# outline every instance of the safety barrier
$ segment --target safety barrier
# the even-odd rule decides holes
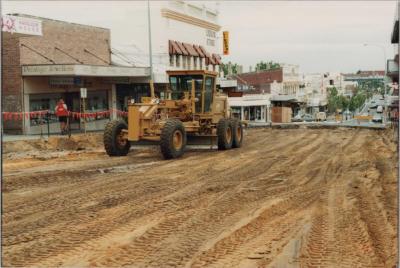
[[[15,120],[13,121],[22,120],[25,116],[25,119],[39,118],[47,116],[55,113],[48,110],[39,110],[41,111],[23,112],[2,112],[3,120],[6,121],[10,121]],[[128,112],[123,111],[115,109],[111,109],[109,110],[102,111],[96,112],[87,112],[85,113],[69,111],[69,116],[76,119],[85,118],[83,119],[90,118],[96,118],[99,116],[109,116],[113,113],[115,112],[117,116],[122,117],[127,117],[128,113]]]

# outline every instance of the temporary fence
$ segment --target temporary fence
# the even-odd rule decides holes
[[[54,112],[47,110],[39,110],[41,111],[21,112],[2,112],[3,120],[6,121],[14,121],[26,119],[41,118],[47,117],[54,114]],[[115,109],[108,110],[95,112],[85,112],[87,113],[69,111],[69,117],[76,119],[82,119],[80,118],[87,119],[101,117],[105,117],[109,116],[114,113],[120,117],[127,117],[128,112]]]

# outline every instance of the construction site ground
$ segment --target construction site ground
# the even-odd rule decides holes
[[[101,134],[80,135],[42,140],[7,142],[3,144],[3,179],[2,242],[3,266],[43,266],[162,267],[173,266],[188,267],[392,267],[396,264],[397,210],[397,154],[393,134],[390,130],[349,129],[265,129],[247,129],[243,148],[224,151],[219,151],[208,146],[189,147],[182,158],[174,160],[163,160],[157,146],[135,146],[126,157],[109,157],[104,153]]]

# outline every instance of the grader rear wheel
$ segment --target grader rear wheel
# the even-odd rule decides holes
[[[221,118],[223,119],[220,119],[217,125],[218,148],[220,150],[225,150],[230,149],[232,148],[233,138],[234,135],[232,131],[232,125],[229,119]]]
[[[105,127],[103,139],[104,145],[106,152],[109,156],[125,156],[128,154],[130,147],[130,142],[126,139],[124,137],[122,130],[128,128],[126,122],[119,120],[114,120],[107,123]]]
[[[232,130],[233,132],[233,137],[232,148],[240,148],[242,144],[243,138],[243,126],[239,119],[231,119]]]
[[[169,119],[165,124],[161,132],[160,145],[161,151],[165,159],[169,159],[176,158],[182,156],[185,150],[187,138],[185,129],[181,121],[176,119]]]

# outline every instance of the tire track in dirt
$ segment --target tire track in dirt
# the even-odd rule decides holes
[[[292,262],[307,267],[316,264],[322,267],[349,267],[372,265],[379,266],[386,257],[386,266],[393,264],[395,239],[392,235],[395,211],[394,201],[389,198],[396,195],[392,187],[394,163],[393,151],[387,138],[379,138],[378,132],[366,130],[325,130],[307,129],[285,130],[258,129],[247,131],[243,148],[226,151],[195,149],[188,151],[183,158],[171,161],[162,161],[156,150],[131,152],[126,158],[108,158],[101,153],[91,160],[82,155],[82,162],[75,156],[71,159],[65,156],[65,165],[53,159],[45,160],[25,171],[5,170],[7,189],[3,194],[3,264],[10,266],[146,266],[154,267],[179,266],[213,266],[217,267],[266,266],[285,260],[283,256],[292,256]],[[380,146],[387,149],[376,151]],[[368,157],[373,151],[375,158]]]

